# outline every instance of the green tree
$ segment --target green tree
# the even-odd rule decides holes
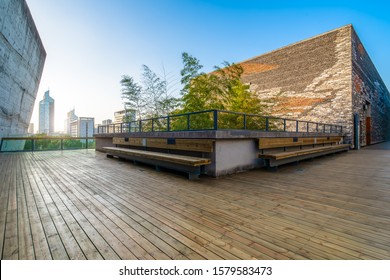
[[[127,75],[123,75],[121,81],[120,81],[122,88],[122,99],[126,101],[124,101],[125,107],[132,108],[136,113],[136,117],[141,118],[143,117],[144,110],[145,104],[145,99],[143,95],[141,86],[140,86],[135,82],[133,78]]]
[[[258,114],[263,113],[264,107],[256,96],[250,92],[249,85],[245,84],[240,80],[243,73],[243,69],[240,65],[224,62],[220,68],[216,66],[214,72],[206,74],[200,71],[203,67],[198,60],[187,53],[183,53],[182,58],[184,67],[181,71],[182,78],[181,81],[183,86],[182,93],[182,108],[179,112],[189,112],[216,109]]]
[[[170,114],[177,106],[178,101],[168,89],[168,83],[165,77],[161,77],[154,72],[147,66],[143,65],[143,70],[141,83],[142,85],[137,84],[132,77],[126,75],[122,76],[122,80],[120,82],[122,86],[122,98],[124,101],[125,107],[134,109],[136,113],[136,118],[141,119],[162,116]]]
[[[195,78],[205,73],[199,72],[203,67],[198,59],[192,56],[185,52],[183,53],[182,54],[182,59],[184,67],[183,68],[180,72],[182,79],[181,77],[181,82],[183,86],[183,88],[181,91],[182,95],[189,93],[191,81]]]

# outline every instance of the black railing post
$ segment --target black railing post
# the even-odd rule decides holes
[[[323,133],[327,132],[326,131],[326,125],[324,123],[323,128]]]
[[[286,131],[286,119],[283,119],[284,123],[284,129],[283,129],[285,133]]]
[[[247,122],[246,114],[244,114],[244,121],[243,119],[244,123],[244,130],[248,129],[247,128],[246,120]]]
[[[143,121],[139,120],[139,132],[143,131],[142,130],[142,122]]]
[[[213,118],[214,124],[214,130],[217,130],[218,128],[218,112],[219,111],[215,110],[213,112],[213,116],[214,120]]]
[[[152,124],[151,131],[154,132],[154,118],[152,118]]]
[[[316,123],[316,132],[318,132],[318,123]]]
[[[32,145],[32,149],[31,147],[33,153],[35,149],[35,139],[31,139],[32,143],[31,142]]]
[[[269,129],[269,119],[270,118],[266,117],[266,131],[270,130]]]
[[[190,115],[188,112],[187,117],[187,130],[190,130]]]
[[[123,133],[123,123],[121,123],[120,126],[120,132]]]
[[[167,130],[169,133],[170,129],[170,116],[167,116]]]
[[[307,132],[309,132],[309,122],[307,122]]]
[[[299,132],[299,122],[297,119],[296,124],[296,132]]]
[[[62,137],[60,142],[61,148],[60,148],[62,152],[63,148],[63,139]]]

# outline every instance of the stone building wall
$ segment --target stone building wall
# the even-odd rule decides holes
[[[351,141],[353,124],[352,115],[351,74],[352,70],[351,59],[351,36],[352,26],[349,25],[303,41],[302,41],[240,63],[244,67],[243,81],[249,83],[253,92],[261,97],[262,101],[267,105],[270,115],[305,120],[343,125],[347,133],[347,141]]]
[[[35,25],[25,0],[1,0],[0,3],[0,138],[5,136],[22,135],[26,133],[29,125],[44,64],[46,53]]]
[[[353,106],[353,112],[359,114],[359,140],[362,146],[383,141],[390,138],[390,94],[382,80],[370,58],[355,31],[352,28],[352,84]]]

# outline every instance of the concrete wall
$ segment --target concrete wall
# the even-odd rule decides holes
[[[351,75],[352,71],[351,54],[351,38],[352,26],[349,25],[271,52],[240,63],[244,68],[243,81],[251,84],[251,89],[262,98],[263,102],[268,105],[271,115],[318,122],[340,124],[345,126],[347,135],[346,139],[349,143],[352,139],[353,122],[352,115]]]
[[[217,177],[240,172],[264,166],[263,165],[263,161],[257,157],[259,150],[255,139],[233,139],[231,140],[221,140],[215,142],[215,150],[214,154],[213,163],[211,167],[215,169],[210,172],[211,170],[206,169],[209,173],[209,175]]]
[[[390,94],[360,40],[354,30],[352,28],[352,79],[353,111],[359,115],[359,129],[360,133],[359,138],[361,145],[380,142],[390,138]]]
[[[0,3],[0,137],[22,135],[26,133],[29,125],[44,64],[46,53],[25,0],[1,0]]]

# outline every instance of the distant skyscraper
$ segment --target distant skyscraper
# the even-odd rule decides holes
[[[112,120],[111,119],[107,119],[102,121],[102,125],[107,125],[112,124]]]
[[[94,118],[84,117],[79,117],[79,118],[75,120],[70,123],[70,132],[69,134],[73,137],[91,137],[92,139],[94,132]]]
[[[128,109],[126,110],[122,110],[114,112],[114,123],[121,123],[126,121],[127,122],[131,121],[135,121],[135,114],[136,116],[135,110]]]
[[[75,114],[75,109],[72,110],[67,113],[66,128],[66,134],[71,135],[72,135],[71,127],[71,123],[78,120],[78,118]]]
[[[39,106],[39,133],[45,133],[48,135],[54,132],[54,99],[49,96],[49,91],[46,91],[44,95],[43,100],[40,101]]]
[[[79,137],[93,137],[94,131],[94,118],[82,117],[80,117],[79,120]]]

